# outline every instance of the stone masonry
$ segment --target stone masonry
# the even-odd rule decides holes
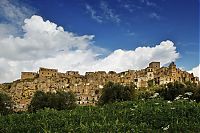
[[[65,73],[61,73],[56,69],[40,68],[38,72],[21,72],[21,79],[11,82],[13,83],[8,83],[0,84],[0,91],[6,92],[11,95],[13,102],[14,100],[15,105],[14,107],[16,111],[22,111],[27,110],[28,104],[30,103],[33,96],[36,91],[55,92],[61,90],[66,92],[71,91],[76,95],[77,99],[77,104],[82,105],[95,105],[101,95],[101,91],[103,87],[107,82],[111,81],[115,83],[119,83],[124,85],[135,84],[139,88],[143,88],[148,87],[148,81],[152,81],[154,85],[155,84],[161,85],[162,84],[166,84],[170,82],[178,81],[183,82],[189,81],[197,84],[199,83],[199,79],[191,74],[176,67],[173,61],[168,67],[160,67],[160,62],[151,62],[147,68],[140,70],[130,70],[118,73],[110,70],[107,74],[105,71],[87,72],[83,75],[81,75],[76,71],[68,71]]]

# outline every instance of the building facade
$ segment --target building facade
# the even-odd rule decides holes
[[[139,88],[143,88],[148,87],[148,82],[151,81],[155,84],[161,85],[176,81],[183,82],[189,81],[198,84],[199,82],[198,77],[194,77],[194,75],[180,69],[176,67],[175,63],[173,62],[167,67],[160,67],[160,62],[151,62],[147,68],[140,70],[130,70],[118,73],[111,71],[107,72],[103,71],[91,72],[86,72],[85,75],[81,75],[76,71],[68,71],[65,73],[58,72],[58,70],[56,69],[40,68],[38,72],[21,72],[21,79],[14,81],[9,87],[8,93],[12,96],[12,98],[15,103],[15,110],[17,111],[22,110],[26,110],[33,96],[36,91],[52,92],[61,91],[73,91],[77,98],[77,104],[84,105],[95,105],[99,98],[103,87],[107,82],[111,81],[115,83],[119,83],[124,85],[135,84]],[[5,86],[0,84],[0,90],[5,90]]]

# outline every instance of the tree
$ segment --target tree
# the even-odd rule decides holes
[[[169,100],[173,101],[177,96],[182,95],[184,94],[186,87],[185,85],[179,82],[171,82],[166,85],[162,86],[161,87],[161,88],[155,91],[159,93],[161,97],[163,97],[165,100]]]
[[[8,94],[3,93],[0,93],[0,114],[3,115],[9,114],[9,113],[13,112],[13,108],[11,107],[13,107],[13,103],[11,99],[12,98],[7,95]]]
[[[32,100],[29,106],[28,110],[31,112],[35,112],[37,110],[47,108],[51,108],[59,110],[69,109],[73,109],[76,105],[76,99],[73,93],[72,92],[68,92],[58,91],[57,93],[53,93],[49,92],[45,93],[41,91],[37,91],[32,99]]]
[[[102,94],[98,102],[99,105],[107,104],[108,103],[112,103],[118,101],[128,101],[134,99],[135,95],[135,86],[133,85],[128,86],[124,86],[119,84],[115,84],[112,82],[108,82],[104,87],[102,91]]]

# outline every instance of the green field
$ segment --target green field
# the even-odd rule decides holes
[[[138,100],[140,101],[121,102],[102,106],[98,107],[78,107],[73,110],[69,110],[59,111],[48,109],[42,110],[35,113],[30,113],[14,114],[0,117],[0,132],[4,133],[11,132],[17,133],[28,132],[92,132],[133,132],[170,132],[200,132],[200,104],[195,102],[183,101],[175,101],[171,103],[161,100],[146,100],[148,101]]]

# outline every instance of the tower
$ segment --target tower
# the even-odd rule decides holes
[[[153,68],[153,70],[156,70],[160,68],[160,62],[151,62],[149,65],[150,68]]]

